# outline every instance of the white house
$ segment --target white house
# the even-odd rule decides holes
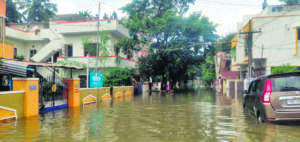
[[[266,75],[270,74],[273,67],[289,64],[296,67],[300,67],[300,63],[299,42],[300,38],[299,34],[300,24],[300,5],[288,6],[284,6],[280,5],[278,6],[270,6],[268,7],[258,15],[246,16],[244,18],[245,20],[239,23],[238,23],[236,36],[232,40],[232,65],[234,70],[241,72],[241,76],[246,77],[245,75],[247,71],[248,63],[248,50],[246,42],[246,34],[241,33],[249,31],[249,20],[251,23],[251,30],[258,33],[253,33],[253,37],[252,42],[253,43],[252,50],[253,64],[254,74],[257,76],[262,75]]]
[[[95,44],[97,40],[97,26],[98,20],[89,20],[76,14],[69,15],[56,15],[48,22],[24,24],[10,24],[6,28],[6,42],[14,44],[14,55],[21,55],[25,57],[25,60],[31,60],[37,62],[62,62],[71,63],[86,64],[87,60],[86,56],[87,54],[83,48],[82,41],[83,38],[89,38]],[[98,67],[116,67],[115,58],[116,58],[114,48],[113,48],[116,41],[129,36],[129,31],[115,19],[106,19],[104,20],[100,20],[100,31],[107,31],[109,35],[110,39],[107,44],[110,56],[106,63],[101,63]],[[121,67],[126,67],[135,68],[137,63],[136,58],[129,59],[120,52],[121,60]],[[52,70],[41,68],[37,71],[44,76],[50,75]],[[95,67],[95,57],[90,57],[89,62],[89,66],[91,69]],[[86,72],[82,71],[76,71],[74,77],[86,76]],[[59,75],[65,78],[67,74],[63,72]]]

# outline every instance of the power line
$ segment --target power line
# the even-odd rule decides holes
[[[222,1],[212,0],[200,0],[201,3],[201,1],[205,2],[209,2],[210,3],[223,5],[236,6],[251,7],[260,7],[261,5],[246,4],[242,3],[234,3]]]

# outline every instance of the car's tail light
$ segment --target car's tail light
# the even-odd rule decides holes
[[[270,103],[270,99],[272,91],[272,85],[271,80],[267,80],[266,83],[265,87],[264,92],[261,99],[262,101],[262,103]]]

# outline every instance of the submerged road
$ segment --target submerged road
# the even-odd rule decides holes
[[[216,141],[225,142],[229,141],[246,142],[254,142],[258,141],[267,142],[283,142],[287,141],[291,142],[300,140],[300,125],[292,125],[262,124],[258,123],[254,117],[243,114],[242,103],[241,97],[231,96],[221,96],[211,91],[198,90],[193,92],[185,93],[176,93],[173,95],[163,95],[154,93],[151,95],[145,94],[129,98],[125,98],[119,101],[115,101],[107,102],[85,106],[81,109],[61,110],[44,114],[39,117],[19,120],[15,122],[5,123],[0,123],[0,141],[6,142],[9,141],[95,141],[114,142],[112,141],[133,142],[180,141],[184,142],[195,141],[205,141],[212,142]]]

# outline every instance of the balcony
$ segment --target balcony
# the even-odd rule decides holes
[[[87,63],[87,57],[81,56],[77,57],[59,57],[58,60],[58,64],[64,64],[79,67],[86,67]],[[98,66],[101,68],[108,67],[117,67],[116,61],[116,56],[111,56],[104,62],[98,62]],[[120,64],[119,66],[123,68],[123,67],[136,68],[138,62],[134,60],[126,59],[128,58],[121,57]],[[89,57],[89,67],[92,68],[96,66],[96,58],[94,57]]]
[[[81,21],[61,22],[56,22],[56,24],[51,25],[51,29],[55,29],[58,33],[65,35],[75,34],[90,33],[96,33],[97,31],[97,26],[98,20],[90,20],[86,21]],[[100,20],[100,31],[107,31],[112,33],[115,35],[125,37],[129,37],[129,31],[115,19],[107,19],[103,20]]]
[[[6,26],[6,37],[20,40],[25,41],[37,41],[46,40],[45,37],[40,36],[40,32],[42,31],[25,31],[15,28]]]

